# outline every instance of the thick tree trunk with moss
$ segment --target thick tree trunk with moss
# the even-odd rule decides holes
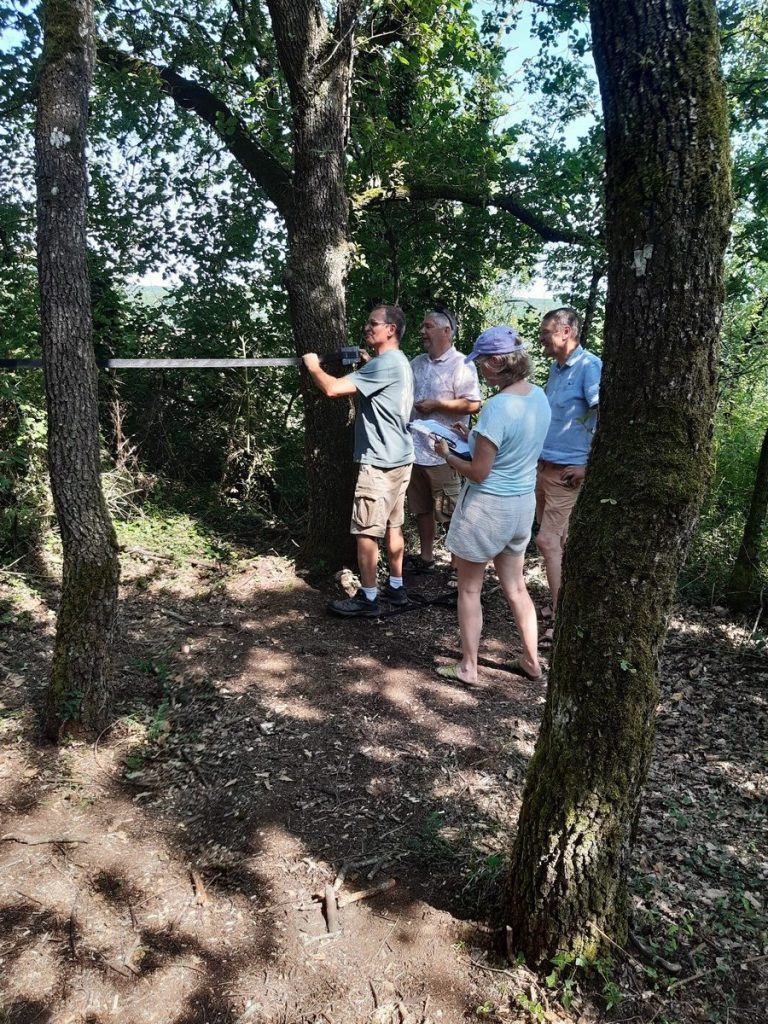
[[[285,276],[297,354],[332,351],[347,343],[345,289],[350,252],[349,211],[343,176],[354,49],[353,32],[356,5],[348,0],[338,2],[336,24],[332,31],[317,0],[268,0],[279,59],[289,87],[292,107],[294,167],[291,207],[286,212],[289,252]],[[349,528],[354,481],[350,403],[346,400],[327,400],[316,390],[307,374],[303,373],[309,510],[308,531],[302,551],[307,560],[333,567],[354,554]]]
[[[715,389],[716,352],[723,294],[722,270],[730,210],[727,116],[720,72],[716,16],[712,0],[591,0],[593,43],[603,102],[606,134],[606,200],[609,264],[600,422],[582,493],[572,517],[544,719],[527,778],[512,861],[509,948],[536,963],[560,951],[593,955],[610,939],[621,943],[626,936],[627,876],[641,794],[650,762],[658,692],[659,660],[676,583],[707,480]]]
[[[752,495],[743,533],[736,560],[727,586],[727,600],[729,607],[737,611],[747,611],[760,605],[762,591],[761,578],[760,550],[763,531],[768,510],[768,431],[766,431],[762,443]]]
[[[119,570],[116,540],[103,497],[100,480],[96,366],[93,349],[85,222],[87,179],[85,150],[88,104],[94,52],[94,33],[90,0],[44,0],[42,11],[44,34],[36,129],[37,235],[43,357],[47,401],[49,473],[63,544],[63,577],[52,669],[46,701],[44,732],[54,741],[71,728],[92,732],[103,723],[110,701],[109,668],[117,601]]]

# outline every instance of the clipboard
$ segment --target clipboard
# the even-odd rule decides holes
[[[431,419],[416,419],[408,425],[410,430],[430,436],[437,437],[445,441],[452,452],[459,457],[468,461],[472,458],[471,452],[468,444],[454,433],[451,429],[438,421]]]

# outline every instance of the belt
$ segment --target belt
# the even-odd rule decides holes
[[[544,468],[550,467],[555,468],[565,468],[571,465],[570,463],[558,463],[552,462],[548,460],[542,459],[538,459],[538,465]]]

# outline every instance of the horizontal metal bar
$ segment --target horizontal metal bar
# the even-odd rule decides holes
[[[199,359],[195,358],[177,359],[96,359],[97,367],[110,369],[167,368],[187,368],[192,369],[265,367],[274,366],[298,366],[302,361],[296,357],[281,358]],[[42,361],[34,359],[0,359],[0,368],[14,369],[37,368],[42,367]]]

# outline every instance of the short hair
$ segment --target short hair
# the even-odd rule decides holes
[[[381,309],[384,313],[386,323],[394,325],[396,329],[396,337],[399,343],[405,333],[406,325],[406,320],[404,312],[398,305],[381,303],[373,306],[371,311]]]
[[[453,338],[456,332],[456,320],[451,311],[443,307],[434,307],[426,312],[425,317],[429,317],[435,320],[438,326],[443,327],[448,327],[450,330],[450,337]]]
[[[491,363],[495,380],[503,387],[513,384],[528,377],[531,371],[531,362],[527,350],[523,349],[514,352],[491,355],[480,355],[476,361],[482,360],[486,363]]]
[[[572,307],[561,307],[554,310],[547,312],[542,319],[542,323],[550,321],[554,321],[561,328],[565,326],[570,327],[573,334],[578,339],[580,335],[581,322],[578,314]]]

